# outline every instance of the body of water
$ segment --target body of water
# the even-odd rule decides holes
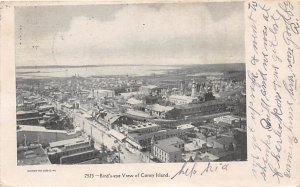
[[[63,77],[70,77],[78,74],[82,77],[97,76],[120,75],[141,76],[145,76],[153,74],[162,74],[166,73],[170,70],[179,69],[179,66],[101,66],[97,67],[78,67],[56,68],[20,68],[16,69],[16,76],[19,78],[40,78]]]

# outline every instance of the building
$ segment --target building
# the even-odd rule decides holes
[[[126,116],[118,114],[105,112],[100,112],[99,116],[97,117],[97,121],[101,124],[105,126],[110,129],[115,129],[120,127],[124,125],[125,124],[131,124],[133,121],[131,119]]]
[[[129,118],[135,121],[143,121],[143,122],[147,120],[155,118],[152,116],[150,116],[150,114],[143,111],[137,110],[129,109],[127,110],[125,115]]]
[[[106,98],[111,98],[115,97],[115,91],[111,90],[104,90],[100,89],[102,90],[95,90],[91,91],[94,93],[92,93],[94,98],[99,98],[97,99],[108,97]]]
[[[195,161],[208,162],[214,162],[219,160],[220,158],[217,156],[208,152],[206,152],[200,155],[199,156],[199,160],[195,160]]]
[[[207,141],[197,138],[195,138],[192,140],[193,141],[184,145],[184,151],[187,152],[191,152],[198,151],[205,148],[205,149],[207,148],[211,148],[213,147],[213,143],[205,142]]]
[[[199,100],[195,97],[188,96],[182,95],[170,95],[169,97],[169,101],[174,104],[177,105],[181,105],[195,103]]]
[[[146,112],[147,112],[152,116],[159,118],[165,119],[169,119],[175,117],[174,108],[174,107],[167,106],[163,106],[158,104],[154,104],[152,105],[147,105],[146,108]]]
[[[30,110],[28,111],[17,111],[16,116],[17,124],[20,125],[37,125],[39,124],[39,120],[41,120],[43,118],[42,115],[41,116],[37,110]]]
[[[45,100],[40,100],[35,102],[35,107],[39,107],[43,105],[47,105],[49,103]]]
[[[120,93],[120,97],[121,95],[124,99],[128,99],[132,97],[136,96],[140,94],[139,92],[123,92],[125,93]]]
[[[183,124],[176,127],[178,129],[183,129],[189,132],[193,132],[195,128],[196,127],[190,124]]]
[[[75,129],[76,130],[72,132],[68,132],[64,130],[51,130],[41,126],[40,126],[19,125],[18,124],[17,133],[17,143],[22,145],[24,141],[26,141],[31,143],[38,142],[41,144],[47,144],[51,142],[68,139],[75,138],[81,135],[81,132],[79,128]]]
[[[209,160],[212,161],[220,161],[220,162],[236,160],[241,158],[240,152],[236,151],[224,150],[225,149],[215,148],[214,149],[210,149],[208,152],[208,154],[210,154],[214,156],[216,158],[213,160]]]
[[[27,103],[23,102],[24,103],[20,103],[16,105],[16,111],[23,111],[34,110],[36,108],[35,104],[31,102]]]
[[[27,165],[44,165],[51,164],[50,160],[49,160],[47,155],[41,144],[30,144],[28,147],[26,144],[23,146],[19,146],[17,149],[17,164],[18,166]]]
[[[148,85],[146,86],[141,86],[139,89],[140,92],[145,95],[159,95],[161,92],[161,88],[157,87],[159,86],[152,85]]]
[[[156,139],[154,140],[160,140],[169,138],[174,137],[180,137],[184,138],[186,134],[186,130],[176,129],[169,129],[167,130],[162,130],[154,132],[146,133],[147,134],[132,132],[134,133],[129,133],[127,134],[126,145],[127,146],[131,148],[139,149],[143,149],[151,147],[151,139],[154,138]]]
[[[19,100],[19,103],[17,100],[17,108],[16,106],[17,111],[21,111],[22,110],[26,111],[29,110],[33,110],[37,107],[43,104],[44,104],[44,100],[43,102],[36,99],[33,99],[23,98]]]
[[[225,123],[231,125],[237,124],[239,122],[243,120],[243,121],[245,121],[244,117],[243,119],[241,117],[237,117],[232,115],[224,115],[226,116],[222,116],[215,118],[214,117],[214,122],[217,123],[221,123],[219,122]]]
[[[171,137],[173,138],[163,139],[165,140],[160,140],[154,143],[151,154],[160,161],[168,163],[173,162],[181,162],[182,158],[182,151],[184,147],[184,141],[177,137]]]
[[[121,96],[125,93],[133,93],[138,91],[140,86],[138,85],[131,85],[127,86],[129,85],[124,86],[123,84],[123,86],[115,88],[112,89],[115,91],[115,95],[121,95]]]
[[[54,106],[50,105],[43,105],[39,107],[38,106],[38,110],[40,113],[44,113],[50,110],[54,110]]]
[[[212,101],[207,101],[199,103],[193,104],[187,104],[174,106],[174,108],[178,110],[181,117],[193,115],[207,115],[219,113],[227,111],[226,110],[226,106],[224,103],[224,102],[217,100],[210,100]]]
[[[92,159],[94,159],[97,155],[97,151],[94,149],[93,142],[90,140],[85,139],[81,138],[74,138],[76,139],[71,139],[54,142],[51,142],[49,147],[47,149],[46,148],[49,159],[50,160],[52,164],[73,164],[78,163]]]
[[[114,137],[115,138],[121,143],[123,143],[126,138],[126,136],[118,131],[113,129],[107,132],[108,135],[109,133],[109,135]]]
[[[125,105],[133,109],[142,110],[144,109],[144,102],[142,100],[134,99],[136,98],[131,98],[127,100],[125,104],[127,104]]]
[[[132,133],[137,133],[144,134],[154,132],[156,132],[160,130],[160,126],[156,124],[152,123],[141,123],[137,125],[123,125],[123,127],[125,134]]]

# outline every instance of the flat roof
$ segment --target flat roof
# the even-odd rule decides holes
[[[159,140],[157,144],[153,145],[155,146],[166,152],[170,153],[171,152],[177,152],[181,150],[173,145],[179,143],[184,143],[184,141],[177,137],[173,137],[171,138],[160,140]]]
[[[100,89],[96,90],[94,90],[94,94],[96,92],[100,93],[98,92],[102,93],[109,92],[114,92],[114,90]]]
[[[39,117],[33,117],[25,118],[17,119],[17,122],[31,120],[36,120],[44,118],[41,116],[37,116]]]
[[[123,92],[125,93],[120,93],[121,96],[131,96],[139,93],[141,92]]]
[[[197,144],[199,145],[193,143],[193,142],[189,143],[188,143],[184,145],[185,152],[186,151],[190,152],[188,151],[194,151],[199,149],[202,148],[202,145]]]
[[[158,104],[155,104],[147,106],[148,109],[161,112],[166,112],[170,111],[174,109],[174,107],[167,106],[163,106]]]
[[[36,101],[36,103],[49,103],[45,100],[39,100],[41,101]]]
[[[37,146],[33,146],[23,147],[17,150],[17,165],[32,165],[47,164],[51,164],[51,162],[49,160],[47,155],[41,145],[35,145]]]
[[[172,152],[176,152],[180,151],[180,149],[172,145],[157,144],[153,145],[164,151],[169,153]]]
[[[17,125],[21,128],[16,131],[31,131],[42,132],[46,132],[61,133],[68,133],[67,131],[63,130],[58,130],[46,129],[45,127],[41,126],[24,125]]]
[[[194,97],[182,95],[170,95],[169,98],[175,99],[190,100],[194,100],[197,98]]]
[[[177,137],[172,137],[170,138],[159,140],[158,141],[159,144],[170,144],[168,145],[179,143],[183,143],[185,142],[181,139]]]
[[[218,159],[219,159],[219,157],[213,154],[207,152],[198,156],[203,160],[214,161]]]
[[[92,149],[91,150],[87,150],[82,152],[72,154],[63,156],[60,158],[66,158],[70,157],[84,154],[93,152],[96,150]]]
[[[137,133],[128,133],[127,136],[132,136],[130,137],[136,138],[141,137],[141,136],[146,138],[150,138],[154,136],[154,137],[156,136],[160,136],[168,133],[172,133],[185,132],[184,130],[180,129],[169,129],[167,130],[162,130],[158,131],[145,134]]]
[[[54,108],[54,106],[52,105],[43,105],[38,108],[40,109],[45,109],[50,108]]]
[[[151,116],[147,113],[141,111],[127,110],[126,114],[128,115],[132,115],[133,117],[148,118],[153,118],[155,117]]]
[[[161,127],[157,124],[153,123],[141,123],[143,124],[133,125],[126,125],[127,128],[131,130],[136,130],[143,129],[151,127]]]
[[[144,85],[146,86],[141,86],[142,88],[146,88],[151,89],[158,88],[158,86],[154,85]]]
[[[89,142],[88,141],[81,137],[77,137],[79,138],[76,138],[64,140],[53,142],[50,143],[50,147],[54,147],[65,146],[72,145],[85,142]]]
[[[27,111],[17,111],[16,114],[25,114],[38,113],[38,111],[36,110],[29,110]]]
[[[143,102],[144,101],[133,98],[131,98],[129,99],[125,102],[133,105],[143,104]]]
[[[122,140],[126,138],[126,136],[121,133],[117,131],[112,129],[112,130],[109,131],[109,135],[110,133],[111,135],[119,140]]]
[[[223,119],[221,118],[225,119],[223,118],[228,119],[235,120],[239,120],[241,117],[236,116],[232,115],[223,115],[225,116],[216,117],[216,119]]]
[[[183,124],[178,126],[177,125],[177,129],[182,129],[192,128],[196,127],[190,124]]]
[[[194,103],[179,105],[175,105],[174,107],[178,109],[186,109],[195,108],[199,107],[212,105],[215,104],[224,104],[224,102],[223,101],[215,100],[210,100],[212,101],[207,101],[199,103]]]

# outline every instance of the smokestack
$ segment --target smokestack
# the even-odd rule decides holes
[[[184,81],[181,81],[180,83],[181,95],[182,95],[186,94],[184,92]]]
[[[91,135],[90,139],[92,139],[92,125],[91,128]]]
[[[27,146],[26,137],[25,133],[24,136],[24,146]]]

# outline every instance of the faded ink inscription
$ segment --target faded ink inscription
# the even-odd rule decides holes
[[[253,150],[248,161],[252,162],[252,172],[254,177],[266,181],[274,178],[279,184],[285,178],[289,178],[293,176],[292,170],[294,158],[293,149],[298,144],[298,140],[294,133],[294,129],[297,122],[294,120],[296,115],[295,106],[297,101],[296,94],[298,93],[296,83],[298,78],[295,72],[300,70],[294,68],[299,59],[299,12],[297,12],[296,4],[289,0],[285,1],[273,3],[266,3],[253,1],[249,3],[247,11],[249,35],[251,39],[249,43],[252,52],[249,57],[250,70],[246,73],[250,81],[249,90],[248,108],[251,120],[248,126],[249,133]]]

